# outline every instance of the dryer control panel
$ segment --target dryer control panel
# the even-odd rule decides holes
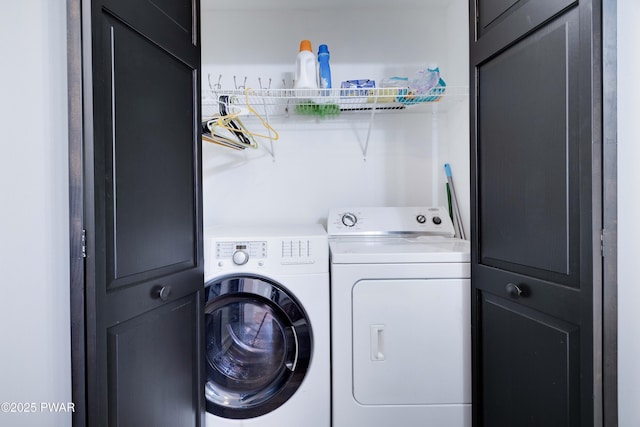
[[[419,236],[424,235],[435,235],[453,237],[455,233],[452,221],[446,207],[361,207],[359,208],[335,208],[330,210],[327,223],[328,235],[333,236],[351,236],[390,235],[396,236],[403,235]]]

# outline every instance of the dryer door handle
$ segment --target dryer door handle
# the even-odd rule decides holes
[[[384,333],[385,325],[370,325],[370,352],[372,361],[384,361],[385,359]]]

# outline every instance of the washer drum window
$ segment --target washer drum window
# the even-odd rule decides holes
[[[205,390],[208,412],[224,418],[243,419],[256,417],[272,411],[286,402],[300,386],[309,366],[312,348],[312,335],[309,321],[301,305],[283,286],[263,277],[243,275],[217,279],[206,285],[206,301],[205,310],[207,379]]]

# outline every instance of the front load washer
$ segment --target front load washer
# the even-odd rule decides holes
[[[328,245],[326,230],[319,224],[312,226],[212,228],[205,231],[205,310],[206,380],[205,389],[207,426],[224,427],[254,426],[267,427],[330,427],[330,335]]]
[[[330,210],[328,221],[331,272],[332,338],[332,426],[403,427],[471,427],[470,245],[468,241],[455,238],[452,224],[447,210],[443,208],[415,207],[387,208],[347,208]]]

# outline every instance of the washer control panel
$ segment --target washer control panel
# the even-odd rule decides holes
[[[319,254],[318,244],[314,240],[302,238],[293,238],[289,239],[281,239],[270,241],[217,241],[214,248],[217,267],[249,266],[247,267],[262,267],[266,265],[268,261],[272,263],[275,262],[282,265],[293,264],[314,264]]]
[[[240,241],[236,242],[226,241],[224,242],[217,242],[215,249],[215,257],[219,260],[231,260],[236,265],[245,265],[250,259],[259,261],[267,257],[267,241]]]
[[[205,229],[204,244],[204,268],[206,281],[222,274],[234,274],[247,273],[277,275],[328,273],[329,264],[328,237],[325,229],[322,224],[314,224],[244,225],[239,226],[229,225],[221,225]]]
[[[332,236],[359,235],[440,235],[453,237],[455,233],[452,221],[446,207],[362,207],[358,208],[335,208],[330,210],[327,223],[328,234]]]

